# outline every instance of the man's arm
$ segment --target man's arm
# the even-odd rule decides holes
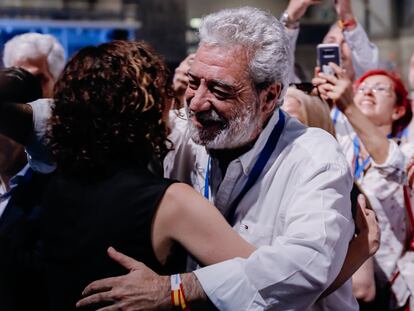
[[[75,306],[80,307],[95,304],[99,302],[112,302],[111,306],[105,307],[105,311],[128,310],[167,310],[172,309],[171,296],[170,276],[160,276],[141,263],[119,252],[112,248],[108,248],[108,255],[114,260],[130,271],[127,275],[99,280],[88,285],[82,293],[83,297]],[[189,307],[194,310],[214,310],[214,307],[208,299],[195,275],[192,273],[181,274],[182,283]]]
[[[288,6],[284,12],[282,16],[281,21],[284,25],[288,36],[291,56],[292,62],[291,61],[292,66],[289,73],[289,83],[298,82],[299,79],[296,77],[294,68],[296,44],[299,33],[299,22],[305,13],[308,7],[321,3],[321,0],[290,0]]]
[[[371,42],[361,24],[356,22],[344,27],[343,32],[346,42],[351,50],[353,63],[355,71],[356,78],[360,77],[365,72],[373,69],[377,69],[379,65],[379,52],[377,46]],[[349,21],[355,21],[355,19],[351,4],[351,0],[335,0],[335,6],[338,16],[338,18],[346,24]]]

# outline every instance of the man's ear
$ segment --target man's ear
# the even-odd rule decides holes
[[[394,108],[394,111],[392,115],[392,119],[395,121],[399,119],[405,115],[406,111],[406,107],[402,106],[398,106]]]
[[[266,89],[262,90],[259,96],[260,101],[261,105],[261,109],[263,113],[268,114],[274,111],[282,89],[282,84],[280,83],[274,83],[267,87]]]

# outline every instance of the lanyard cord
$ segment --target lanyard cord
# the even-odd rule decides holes
[[[369,156],[360,164],[359,158],[360,154],[360,145],[359,140],[357,136],[356,135],[353,141],[354,151],[354,168],[355,166],[354,172],[354,176],[356,180],[360,179],[362,174],[371,161],[371,156]],[[387,137],[389,139],[393,138],[392,134],[388,134]]]
[[[256,182],[258,178],[261,174],[276,147],[284,127],[285,123],[285,117],[282,111],[279,108],[279,119],[277,123],[273,129],[265,145],[261,151],[257,160],[251,171],[245,184],[242,190],[236,198],[232,203],[230,208],[226,216],[227,221],[232,224],[234,217],[235,212],[238,205],[244,196]],[[206,171],[205,180],[205,184],[204,195],[206,199],[209,199],[209,176],[211,164],[211,158],[209,158]]]

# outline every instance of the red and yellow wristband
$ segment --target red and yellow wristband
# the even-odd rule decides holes
[[[172,305],[175,307],[180,307],[182,311],[183,310],[186,311],[190,311],[189,306],[188,308],[184,290],[181,279],[179,274],[174,274],[176,275],[171,275],[171,297]]]
[[[339,19],[337,23],[340,29],[343,30],[352,29],[356,27],[357,25],[357,23],[355,19],[353,17],[352,19],[346,20]]]

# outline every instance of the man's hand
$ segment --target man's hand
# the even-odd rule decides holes
[[[177,97],[182,97],[184,94],[188,85],[188,71],[190,68],[192,62],[193,62],[195,55],[196,54],[192,53],[187,56],[180,64],[175,70],[175,73],[173,79],[173,85],[174,93],[175,91]]]
[[[170,299],[170,278],[167,276],[160,276],[140,262],[118,252],[114,248],[110,247],[107,252],[111,258],[131,271],[123,276],[113,277],[92,282],[84,290],[82,294],[84,298],[77,302],[76,306],[81,307],[98,303],[107,302],[114,303],[111,305],[100,309],[97,311],[108,311],[125,310],[129,311],[144,310],[154,310],[167,309],[171,306]]]
[[[287,14],[288,12],[289,18],[293,21],[297,21],[301,18],[302,18],[309,6],[319,4],[323,1],[321,0],[290,0],[290,1],[286,10]]]

